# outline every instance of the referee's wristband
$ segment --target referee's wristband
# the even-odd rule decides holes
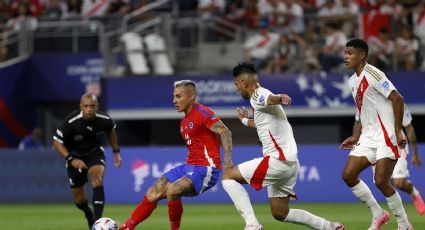
[[[120,153],[120,149],[118,147],[117,149],[113,149],[112,153],[113,151],[113,154],[117,154]]]
[[[74,158],[72,154],[68,154],[65,158],[68,163],[70,164]]]

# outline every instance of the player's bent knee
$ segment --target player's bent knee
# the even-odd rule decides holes
[[[103,180],[101,176],[95,176],[91,178],[91,183],[92,187],[96,187],[103,186]]]
[[[281,212],[272,212],[272,215],[275,220],[283,222],[287,218],[288,212],[284,212],[280,211]]]
[[[165,191],[159,191],[154,188],[155,187],[150,187],[147,192],[146,195],[146,197],[149,199],[147,200],[153,201],[151,202],[157,201],[165,197]]]
[[[183,191],[178,186],[172,185],[167,189],[166,193],[167,197],[172,197],[174,198],[179,197],[181,196]]]
[[[394,186],[400,189],[404,187],[404,180],[402,179],[394,179],[391,181]]]

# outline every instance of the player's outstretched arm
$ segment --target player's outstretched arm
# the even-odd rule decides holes
[[[242,106],[242,108],[237,107],[237,109],[238,117],[242,124],[243,124],[248,127],[255,128],[256,128],[256,126],[254,120],[249,118],[248,112],[246,108],[247,107]]]
[[[286,94],[275,94],[277,95],[271,94],[267,99],[267,104],[270,105],[276,105],[280,104],[287,105],[291,105],[292,100],[291,97]]]
[[[114,128],[111,131],[107,133],[107,138],[113,150],[114,160],[114,165],[117,169],[118,168],[121,166],[122,162],[121,155],[120,157],[120,152],[119,148],[117,135]]]
[[[404,112],[404,100],[402,96],[395,90],[393,90],[388,97],[388,98],[392,103],[393,110],[395,121],[394,127],[397,140],[397,143],[400,148],[405,148],[407,144],[407,141],[405,137],[402,132],[402,124]]]
[[[232,167],[233,167],[232,156],[232,135],[231,131],[227,128],[221,120],[219,120],[210,127],[210,130],[220,136],[221,142],[224,152],[224,170],[226,171]]]
[[[413,151],[413,155],[411,161],[411,162],[413,166],[417,166],[419,169],[421,166],[421,160],[418,151],[416,134],[415,133],[414,128],[412,124],[407,125],[405,128],[407,134],[408,142],[409,142],[411,146]]]

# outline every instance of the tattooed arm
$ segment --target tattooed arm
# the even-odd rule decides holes
[[[223,147],[224,151],[224,170],[230,169],[233,165],[232,160],[232,134],[230,130],[225,126],[221,120],[220,120],[210,127],[211,131],[219,135],[221,140],[221,143]]]

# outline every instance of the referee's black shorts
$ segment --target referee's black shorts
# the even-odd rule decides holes
[[[84,186],[85,183],[87,183],[88,179],[87,177],[88,169],[95,165],[101,165],[105,166],[106,164],[105,156],[103,152],[99,149],[98,151],[87,156],[83,157],[73,157],[81,160],[87,165],[87,169],[82,169],[80,170],[71,166],[71,165],[66,164],[69,181],[71,188],[75,188]]]

